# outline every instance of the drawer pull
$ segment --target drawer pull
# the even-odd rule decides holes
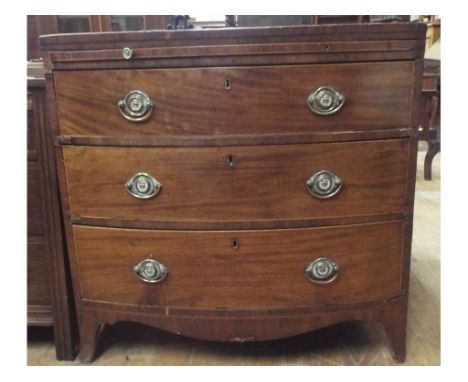
[[[311,194],[315,197],[320,199],[324,199],[332,197],[340,191],[342,186],[342,182],[340,178],[333,173],[329,171],[325,170],[321,170],[310,177],[306,182],[307,188]]]
[[[118,102],[119,112],[128,120],[134,122],[143,122],[147,120],[151,117],[153,109],[153,104],[151,100],[147,94],[139,90],[132,90],[123,99]]]
[[[343,106],[345,102],[345,96],[339,92],[332,87],[326,86],[322,86],[309,95],[307,99],[307,104],[311,111],[316,114],[321,115],[331,115],[337,113]]]
[[[128,47],[124,47],[122,50],[122,57],[127,60],[129,60],[133,57],[134,53],[133,49],[132,49]]]
[[[330,259],[325,257],[320,257],[311,262],[305,269],[305,273],[308,279],[313,282],[318,283],[327,283],[332,281],[338,276],[339,267],[337,263]]]
[[[145,259],[136,265],[133,270],[140,279],[145,282],[150,283],[158,283],[164,281],[167,275],[168,271],[166,267],[161,263],[153,259]]]
[[[126,186],[128,192],[134,197],[140,199],[148,199],[152,198],[157,195],[160,191],[162,186],[156,179],[147,173],[141,172],[136,174],[127,181]]]

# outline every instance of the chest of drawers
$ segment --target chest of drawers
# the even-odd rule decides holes
[[[124,320],[139,322],[182,335],[217,341],[262,341],[295,335],[343,321],[360,320],[384,324],[397,360],[404,360],[417,141],[417,113],[425,35],[424,24],[386,24],[179,31],[162,31],[48,36],[41,38],[42,47],[48,51],[47,72],[52,137],[56,146],[56,162],[79,325],[82,360],[91,361],[102,326]]]

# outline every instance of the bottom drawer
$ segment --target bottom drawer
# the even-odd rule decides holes
[[[81,300],[113,303],[137,306],[159,306],[216,309],[255,309],[296,307],[317,304],[331,304],[375,301],[399,296],[401,287],[402,249],[403,222],[387,222],[382,223],[332,227],[280,230],[244,231],[155,231],[77,226],[73,227],[80,286]],[[317,258],[331,259],[339,269],[330,282],[311,282],[310,275],[305,272],[306,267]],[[163,281],[155,283],[145,282],[137,276],[135,266],[146,259],[156,260],[167,268],[167,275]],[[315,277],[326,277],[329,263],[325,260],[314,266]],[[155,274],[155,266],[147,262],[142,265],[143,275],[149,277]]]

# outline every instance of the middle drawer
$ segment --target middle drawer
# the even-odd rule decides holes
[[[289,220],[391,213],[398,213],[404,210],[408,156],[408,139],[357,142],[291,145],[181,148],[142,148],[65,146],[63,150],[69,193],[70,215],[76,218],[116,219],[137,221],[174,221],[221,222]],[[152,181],[160,183],[160,189],[154,197],[144,199],[153,187]]]

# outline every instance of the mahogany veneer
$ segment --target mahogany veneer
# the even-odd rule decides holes
[[[69,195],[70,215],[80,219],[94,218],[119,219],[130,221],[192,221],[197,222],[199,229],[203,222],[241,222],[261,219],[265,221],[294,220],[362,215],[377,215],[403,212],[406,187],[406,170],[409,158],[409,139],[323,144],[245,146],[227,147],[170,148],[141,148],[66,146],[63,150]],[[341,175],[344,185],[342,191],[334,199],[322,200],[311,197],[304,182],[315,172],[323,168]],[[162,184],[162,190],[154,201],[144,201],[131,198],[123,185],[135,172],[136,167],[155,175]],[[234,162],[231,168],[225,159],[232,155]],[[381,177],[383,169],[387,172],[385,179]]]
[[[56,162],[71,263],[83,362],[92,360],[102,326],[126,319],[184,335],[215,341],[258,341],[286,337],[347,320],[364,320],[385,325],[397,361],[404,361],[417,143],[418,106],[425,35],[423,23],[386,24],[116,33],[47,36],[40,39],[47,52],[51,130],[56,146]]]
[[[338,64],[228,68],[196,68],[184,69],[76,71],[56,73],[55,81],[60,134],[73,136],[168,136],[244,134],[277,134],[322,131],[376,130],[408,126],[411,116],[411,81],[414,62],[398,62]],[[311,91],[328,82],[333,77],[333,86],[348,97],[346,107],[331,120],[311,113],[303,104]],[[135,129],[134,124],[115,113],[115,102],[134,89],[142,90],[150,96],[157,111],[149,121]],[[230,81],[228,92],[224,87],[224,80]]]
[[[130,230],[75,226],[74,233],[82,300],[121,304],[138,308],[144,306],[163,306],[229,310],[289,308],[322,304],[369,302],[397,297],[401,288],[401,266],[403,225],[399,222],[286,230],[232,231],[162,231]],[[304,275],[303,269],[312,255],[317,256],[333,256],[343,269],[335,281],[329,285],[321,285],[314,288]],[[150,253],[170,269],[167,280],[155,289],[153,285],[143,283],[128,270],[129,264],[135,264]],[[237,242],[238,248],[231,248],[233,239]]]

